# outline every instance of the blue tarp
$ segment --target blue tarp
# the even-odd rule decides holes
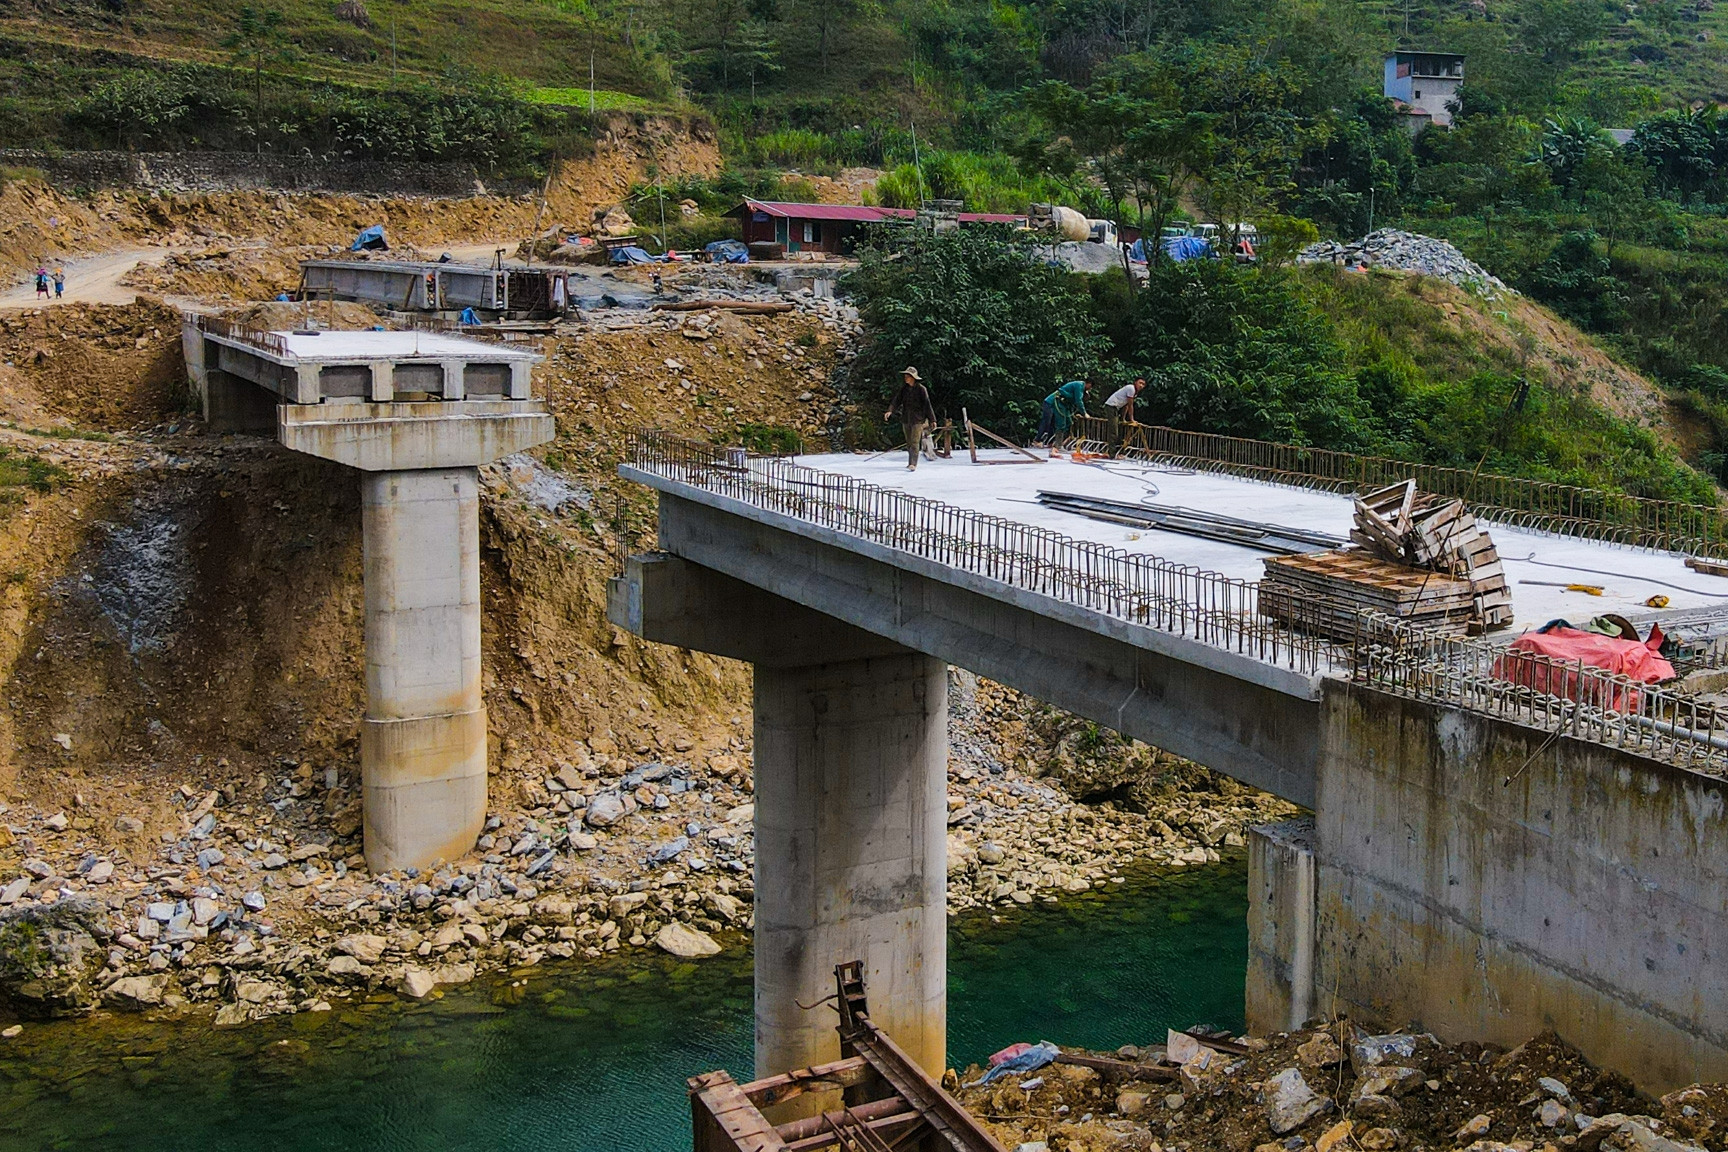
[[[740,241],[731,239],[722,239],[707,244],[704,249],[714,263],[749,263],[748,247]]]
[[[641,248],[634,246],[625,246],[613,250],[610,254],[609,262],[616,265],[625,264],[645,264],[659,262],[659,259],[651,255]]]
[[[375,250],[388,250],[389,246],[385,237],[384,227],[380,225],[373,225],[362,230],[356,237],[351,246],[351,251]]]
[[[1166,238],[1163,244],[1165,253],[1174,261],[1179,262],[1209,257],[1213,254],[1209,241],[1200,237],[1188,236]]]
[[[1136,239],[1130,246],[1129,251],[1129,258],[1132,262],[1139,263],[1145,263],[1147,259],[1143,240]]]
[[[466,307],[459,316],[459,323],[463,325],[478,325],[482,322],[472,307]]]

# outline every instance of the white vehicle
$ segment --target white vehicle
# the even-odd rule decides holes
[[[1088,219],[1090,242],[1110,245],[1114,245],[1118,243],[1117,227],[1114,221],[1102,219]]]

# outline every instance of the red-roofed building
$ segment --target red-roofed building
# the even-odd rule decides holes
[[[744,243],[768,242],[784,245],[787,253],[816,252],[838,254],[850,252],[860,226],[894,221],[912,221],[916,216],[915,210],[861,205],[839,205],[781,202],[747,199],[728,215],[740,220]],[[961,224],[980,222],[1024,225],[1027,217],[1008,214],[960,213],[958,219]]]

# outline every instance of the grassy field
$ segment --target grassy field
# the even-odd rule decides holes
[[[528,98],[535,103],[582,110],[607,111],[645,111],[674,110],[675,105],[619,91],[570,87],[537,87],[529,91]]]
[[[275,0],[262,6],[281,10],[285,37],[296,45],[295,74],[383,88],[399,80],[436,77],[454,66],[509,76],[540,87],[587,85],[592,60],[597,86],[623,94],[661,97],[671,92],[666,71],[644,60],[612,25],[583,18],[544,0],[443,0],[371,5],[368,28],[335,17],[336,4],[315,0]],[[235,25],[237,6],[224,0],[132,0],[121,14],[93,5],[71,3],[38,9],[28,18],[0,18],[0,36],[17,42],[103,50],[177,62],[220,63],[231,58],[222,41]]]

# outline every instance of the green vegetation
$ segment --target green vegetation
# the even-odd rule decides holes
[[[10,504],[22,500],[26,491],[45,493],[52,491],[69,476],[64,469],[33,456],[0,447],[0,503]]]
[[[660,106],[653,100],[629,93],[600,89],[557,87],[538,87],[529,90],[526,95],[530,102],[580,110],[592,109],[596,111],[646,111],[655,109]]]
[[[1516,351],[1483,348],[1430,304],[1409,296],[1404,278],[1350,276],[1330,268],[1262,269],[1215,261],[1153,264],[1150,282],[1135,292],[1121,272],[1083,278],[1043,263],[1034,250],[1001,236],[965,231],[940,237],[888,231],[868,249],[848,285],[859,300],[869,337],[853,371],[865,402],[890,395],[905,363],[920,367],[941,416],[958,417],[961,406],[994,430],[1023,437],[1032,430],[1042,396],[1066,379],[1090,377],[1094,409],[1108,386],[1144,375],[1141,419],[1204,431],[1376,454],[1690,502],[1714,502],[1713,486],[1645,430],[1618,419],[1573,392],[1524,374]]]
[[[1043,395],[1064,381],[1088,375],[1098,366],[1098,326],[1087,297],[1070,274],[1039,259],[1034,247],[1004,229],[991,228],[938,234],[885,231],[860,252],[861,263],[845,284],[855,296],[869,335],[853,370],[863,390],[887,403],[906,364],[918,366],[939,415],[958,422],[962,410],[1003,435],[1025,435],[1035,428]]]

